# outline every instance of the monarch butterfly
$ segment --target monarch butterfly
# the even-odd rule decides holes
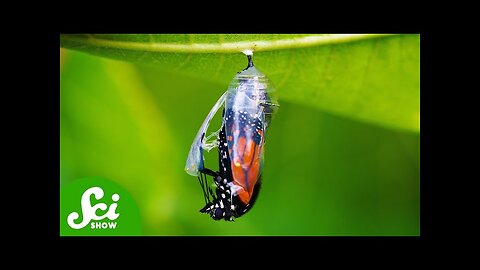
[[[227,91],[223,94],[212,108],[201,126],[191,146],[185,167],[186,173],[197,177],[202,188],[205,201],[205,206],[199,211],[208,214],[215,220],[223,220],[231,221],[243,215],[251,209],[257,198],[261,184],[265,138],[265,133],[272,117],[279,105],[271,96],[274,90],[267,77],[254,66],[252,58],[252,51],[243,51],[247,55],[248,63],[246,68],[238,73],[232,80]],[[203,149],[209,151],[214,148],[218,148],[219,160],[219,171],[214,171],[204,167]],[[210,122],[222,105],[222,123],[219,130],[206,137],[205,136]],[[207,175],[213,176],[214,190],[208,185]]]

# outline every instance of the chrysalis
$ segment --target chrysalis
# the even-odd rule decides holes
[[[252,51],[248,50],[244,52],[248,59],[248,66],[234,77],[227,90],[219,99],[210,111],[199,130],[192,144],[187,160],[185,169],[187,173],[198,178],[204,194],[205,205],[199,212],[207,213],[215,220],[223,219],[230,221],[241,216],[251,209],[255,202],[260,189],[264,154],[265,134],[273,115],[279,106],[277,102],[272,97],[274,90],[267,77],[254,66],[252,58]],[[214,171],[204,166],[203,149],[208,151],[214,148],[218,148],[219,160],[219,171]],[[222,124],[219,130],[206,137],[205,136],[210,122],[216,113],[223,105]],[[213,176],[214,190],[207,183],[207,175]]]

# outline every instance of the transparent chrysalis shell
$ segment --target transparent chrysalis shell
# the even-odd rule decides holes
[[[231,220],[242,215],[252,207],[257,197],[260,186],[264,155],[265,135],[273,114],[275,113],[279,105],[274,97],[274,89],[267,77],[254,66],[252,60],[252,55],[246,52],[249,62],[247,68],[237,74],[231,81],[227,90],[212,108],[204,121],[193,142],[188,156],[185,168],[188,174],[198,177],[205,197],[206,205],[201,211],[209,214],[216,220],[220,219]],[[216,172],[204,167],[203,149],[208,151],[216,147],[218,148],[220,169]],[[209,136],[205,137],[210,121],[223,104],[222,127],[218,131]],[[207,187],[205,173],[214,177],[215,192]],[[208,140],[215,136],[213,141]]]

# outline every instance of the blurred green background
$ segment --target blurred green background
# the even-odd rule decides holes
[[[100,176],[117,182],[132,194],[140,209],[144,235],[410,235],[420,235],[419,133],[399,131],[357,121],[323,112],[315,108],[279,99],[281,106],[267,134],[262,190],[252,211],[234,222],[216,221],[198,211],[204,204],[202,192],[197,179],[183,172],[185,161],[192,141],[206,115],[218,98],[227,88],[229,81],[220,84],[148,65],[137,65],[103,58],[61,48],[60,81],[61,170],[60,175],[61,185],[86,176]],[[207,155],[207,164],[216,169],[216,150]],[[217,117],[210,127],[217,127],[221,120]]]

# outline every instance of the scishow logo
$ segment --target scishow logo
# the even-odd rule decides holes
[[[104,191],[99,187],[93,187],[86,190],[83,194],[81,198],[81,210],[83,214],[83,220],[78,225],[74,222],[79,218],[79,214],[77,212],[73,212],[68,215],[67,221],[69,226],[74,229],[82,229],[90,223],[91,225],[91,229],[116,229],[117,222],[89,222],[92,220],[99,221],[107,218],[111,221],[116,220],[119,216],[119,214],[115,212],[117,207],[117,203],[112,203],[108,209],[105,215],[99,216],[96,215],[96,210],[99,209],[103,211],[107,210],[107,205],[104,203],[99,203],[93,206],[91,205],[90,198],[91,195],[94,195],[97,200],[101,199],[104,195]],[[112,202],[118,202],[120,197],[117,193],[112,195]]]
[[[126,235],[141,235],[141,224],[139,212],[135,202],[128,192],[115,182],[99,177],[90,177],[74,181],[61,187],[60,201],[61,213],[60,217],[61,230],[60,234],[63,236],[88,235],[92,236],[99,235]]]

